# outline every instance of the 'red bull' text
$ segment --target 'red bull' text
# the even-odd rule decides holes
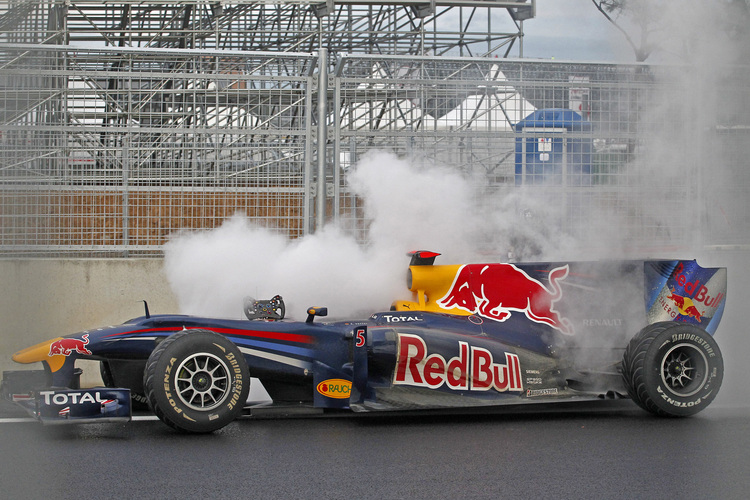
[[[409,385],[437,389],[444,385],[453,390],[487,391],[493,389],[499,392],[513,391],[518,392],[523,391],[520,363],[518,356],[511,353],[505,352],[505,364],[495,363],[491,352],[483,348],[471,346],[466,342],[459,341],[459,355],[447,360],[439,354],[435,353],[428,355],[425,341],[419,336],[408,334],[399,334],[397,362],[393,385]]]
[[[724,294],[719,292],[715,296],[711,296],[708,288],[697,279],[694,281],[688,281],[688,277],[683,273],[684,269],[684,264],[680,261],[673,272],[673,276],[678,285],[681,286],[686,294],[686,298],[690,298],[692,302],[702,303],[705,307],[716,308],[724,298]],[[681,300],[683,303],[685,297],[675,296],[673,289],[671,294],[677,298],[676,303]],[[699,312],[696,308],[694,312]],[[679,302],[677,305],[682,306]]]

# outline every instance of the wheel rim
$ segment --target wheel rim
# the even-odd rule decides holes
[[[706,380],[708,372],[708,362],[703,352],[698,347],[691,344],[679,344],[668,350],[662,359],[661,368],[661,377],[664,384],[671,392],[680,397],[688,397],[697,393],[703,386]]]
[[[209,353],[196,353],[186,358],[178,367],[176,381],[176,391],[180,400],[191,409],[202,411],[208,411],[220,405],[230,392],[229,373],[229,367],[219,358]]]

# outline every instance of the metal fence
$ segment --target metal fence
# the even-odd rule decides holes
[[[213,228],[237,211],[293,238],[312,232],[331,219],[348,219],[362,243],[368,239],[363,201],[352,194],[346,182],[349,170],[369,150],[387,150],[414,163],[447,165],[466,176],[488,201],[487,210],[506,205],[509,195],[543,200],[544,210],[530,209],[518,201],[514,209],[530,223],[554,223],[572,237],[589,238],[594,245],[601,220],[617,220],[624,242],[644,250],[658,245],[746,244],[750,227],[745,193],[750,185],[743,147],[750,137],[748,68],[734,68],[705,84],[689,68],[577,63],[515,59],[412,56],[343,55],[334,58],[329,74],[326,54],[177,49],[109,48],[5,44],[0,46],[0,255],[158,255],[168,235],[180,229]]]
[[[750,186],[750,175],[744,165],[744,143],[750,136],[750,91],[742,82],[750,81],[748,67],[714,68],[708,76],[693,68],[474,58],[413,58],[374,56],[353,56],[340,58],[334,82],[337,124],[332,156],[338,173],[373,148],[390,150],[415,162],[449,165],[474,180],[476,193],[487,201],[484,210],[509,210],[507,199],[514,197],[513,216],[522,224],[562,228],[566,235],[580,239],[583,246],[600,246],[606,251],[614,241],[638,254],[706,245],[746,244],[748,237],[748,205],[742,192]],[[347,198],[346,182],[339,182],[337,208],[356,206],[361,201]],[[466,217],[487,217],[485,213]]]
[[[150,50],[122,48],[117,50],[5,45],[0,53],[0,128],[2,148],[0,159],[1,210],[0,239],[4,253],[92,252],[121,254],[157,252],[168,234],[179,229],[212,227],[239,210],[295,237],[305,232],[306,164],[311,159],[311,88],[316,58],[310,54]]]

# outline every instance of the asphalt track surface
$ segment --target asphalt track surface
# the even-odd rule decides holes
[[[44,427],[34,422],[0,418],[0,496],[9,499],[166,498],[349,499],[515,499],[616,499],[621,498],[746,499],[750,493],[750,408],[711,407],[690,419],[663,419],[650,416],[627,400],[610,404],[499,411],[491,413],[383,414],[371,416],[255,417],[242,419],[211,435],[181,435],[151,417],[140,417],[131,423]]]

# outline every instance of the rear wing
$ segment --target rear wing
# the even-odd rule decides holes
[[[696,261],[676,260],[674,261],[644,261],[644,267],[647,319],[649,324],[664,321],[678,321],[693,324],[713,334],[716,330],[723,314],[727,289],[727,268],[702,268]]]

